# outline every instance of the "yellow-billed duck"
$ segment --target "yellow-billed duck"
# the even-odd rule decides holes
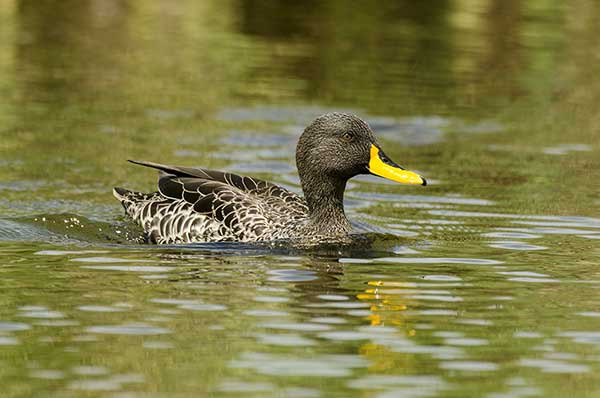
[[[228,241],[251,242],[296,239],[313,241],[321,239],[329,241],[348,236],[351,226],[344,212],[343,197],[347,181],[358,174],[372,174],[401,183],[426,186],[426,180],[418,174],[404,169],[389,159],[381,149],[370,127],[357,116],[340,113],[330,113],[318,117],[305,129],[299,139],[296,150],[296,163],[305,198],[272,183],[254,178],[220,171],[165,165],[150,162],[136,161],[130,162],[160,170],[157,192],[147,194],[130,191],[122,188],[114,188],[113,194],[123,205],[127,214],[143,227],[150,242],[161,244]]]

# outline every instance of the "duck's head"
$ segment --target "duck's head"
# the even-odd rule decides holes
[[[310,181],[321,181],[325,179],[340,181],[344,186],[347,180],[359,174],[373,174],[400,183],[416,185],[426,185],[426,180],[421,176],[398,165],[387,157],[378,143],[371,128],[362,120],[356,116],[342,113],[330,113],[318,117],[305,129],[298,142],[296,153],[296,160],[298,169],[304,188],[306,184],[312,185]]]

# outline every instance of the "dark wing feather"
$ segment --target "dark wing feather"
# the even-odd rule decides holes
[[[223,190],[223,185],[236,188],[239,190],[266,200],[270,203],[281,201],[281,206],[288,208],[290,212],[301,214],[306,213],[307,207],[304,200],[294,193],[286,189],[266,181],[236,174],[212,170],[166,165],[151,162],[128,160],[132,163],[160,170],[167,174],[161,174],[159,181],[159,189],[163,195],[177,199],[182,198],[191,203],[195,203],[196,192],[204,195],[208,195],[215,190]]]
[[[178,200],[183,199],[190,203],[194,203],[201,197],[224,190],[231,187],[217,181],[191,177],[179,177],[165,173],[161,173],[159,177],[158,186],[159,192],[164,196],[169,198]]]
[[[219,229],[221,238],[235,236],[239,239],[246,239],[255,240],[265,231],[269,218],[272,213],[268,206],[264,206],[263,200],[255,196],[250,192],[245,192],[231,185],[218,181],[204,179],[197,177],[180,177],[173,175],[161,173],[158,186],[160,194],[176,203],[184,202],[192,206],[194,212],[200,214],[217,221],[222,225]],[[255,209],[256,216],[249,219],[245,217],[250,209]]]
[[[129,162],[140,165],[157,169],[169,174],[179,177],[195,177],[207,180],[219,181],[235,187],[244,191],[248,191],[261,190],[272,186],[277,188],[277,186],[266,181],[224,172],[206,169],[184,167],[178,166],[164,165],[152,162],[129,160]]]

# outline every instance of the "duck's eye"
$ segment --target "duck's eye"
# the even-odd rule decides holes
[[[342,139],[347,142],[349,142],[353,140],[354,136],[352,133],[349,133],[347,132],[342,135]]]

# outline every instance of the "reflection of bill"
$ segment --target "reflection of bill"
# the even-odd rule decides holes
[[[407,318],[408,298],[402,294],[402,288],[413,288],[414,284],[403,282],[375,280],[368,282],[369,287],[355,297],[371,303],[370,309],[372,313],[367,317],[372,327],[397,326],[397,333],[404,334],[406,338],[416,336],[416,331],[407,325]],[[407,368],[411,367],[413,359],[411,355],[399,355],[393,352],[388,345],[372,341],[360,345],[359,353],[371,361],[370,371],[380,371]]]
[[[371,302],[370,310],[373,313],[366,318],[370,321],[371,326],[396,325],[406,325],[407,314],[403,311],[406,311],[409,298],[403,293],[410,293],[410,290],[405,291],[401,288],[414,288],[416,284],[408,282],[386,281],[376,280],[367,282],[370,287],[363,292],[357,295],[357,299]],[[416,334],[415,329],[411,329],[407,331],[407,336],[412,336]]]

